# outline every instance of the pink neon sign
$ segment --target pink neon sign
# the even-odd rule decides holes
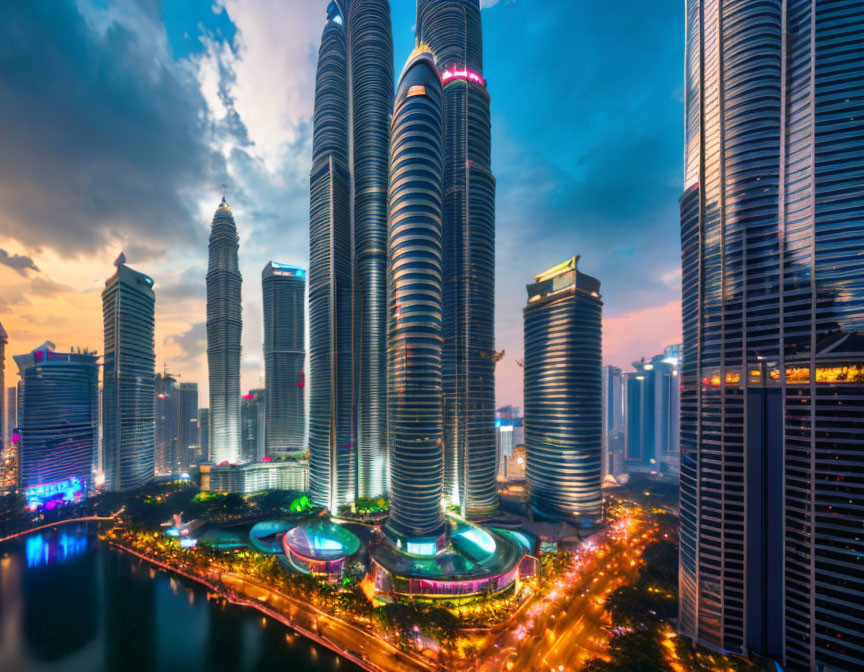
[[[451,80],[460,79],[471,81],[485,86],[485,80],[481,75],[466,68],[459,69],[455,67],[450,69],[446,70],[441,73],[442,81],[446,83]]]

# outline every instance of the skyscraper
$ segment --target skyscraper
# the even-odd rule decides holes
[[[678,368],[677,360],[659,354],[648,361],[643,360],[632,363],[636,371],[624,373],[625,405],[625,458],[628,471],[652,472],[677,475],[679,452],[679,418],[680,406]]]
[[[0,393],[5,389],[5,347],[8,342],[8,335],[0,322]],[[4,400],[0,398],[0,451],[4,450],[6,446],[7,436],[6,430],[7,422],[4,412]]]
[[[319,52],[316,80],[310,207],[309,329],[310,333],[310,416],[309,425],[310,481],[313,501],[334,510],[360,496],[376,496],[386,492],[387,477],[385,349],[386,303],[386,213],[388,121],[392,106],[392,42],[388,0],[339,0],[330,3]]]
[[[67,502],[86,497],[96,460],[98,429],[98,367],[96,354],[85,352],[56,353],[54,344],[47,342],[31,352],[14,357],[22,380],[19,389],[19,426],[21,437],[18,449],[18,484],[30,506],[52,507],[61,501]]]
[[[441,228],[443,163],[442,86],[432,55],[419,49],[411,56],[400,78],[392,120],[389,199],[388,270],[389,323],[388,336],[389,422],[391,457],[390,513],[386,530],[404,548],[440,548],[447,541],[441,503],[443,491],[441,338],[442,326],[442,233]]]
[[[528,288],[528,303],[524,310],[524,416],[527,471],[533,510],[553,518],[569,520],[585,525],[593,525],[601,514],[602,380],[601,361],[601,312],[600,282],[578,270],[578,257],[574,257],[536,276]]]
[[[241,406],[241,448],[240,461],[245,462],[261,461],[265,454],[266,412],[267,409],[266,391],[262,389],[254,389],[243,395]]]
[[[302,269],[272,261],[265,266],[262,275],[264,326],[264,351],[266,398],[266,454],[272,456],[305,452],[305,407],[304,402],[305,380],[304,370],[305,354],[305,323],[304,308],[306,271]]]
[[[209,408],[199,408],[198,413],[199,439],[200,444],[199,451],[200,461],[205,462],[211,461],[210,454],[210,447],[209,434],[210,430],[209,415]]]
[[[861,628],[864,485],[864,223],[861,205],[864,146],[864,6],[853,0],[721,3],[716,0],[689,0],[686,5],[685,190],[681,198],[682,279],[684,342],[682,368],[680,633],[715,648],[773,657],[791,671],[859,669],[864,652]]]
[[[199,447],[198,402],[198,388],[197,383],[180,383],[177,392],[177,417],[178,421],[177,442],[177,461],[179,473],[188,473],[190,465],[194,464]]]
[[[155,463],[157,473],[161,475],[177,474],[179,469],[178,456],[178,392],[175,378],[166,372],[156,374],[154,387],[155,399]]]
[[[18,405],[17,396],[17,386],[10,386],[6,391],[6,414],[5,418],[6,428],[6,438],[7,444],[11,439],[13,430],[17,425],[18,414],[17,409]]]
[[[613,366],[604,366],[602,375],[603,393],[602,409],[603,413],[603,446],[602,475],[604,479],[609,475],[616,476],[624,472],[624,390],[622,373],[621,369]]]
[[[490,101],[482,71],[482,36],[479,0],[417,0],[417,41],[431,49],[444,84],[445,154],[443,243],[444,247],[443,354],[445,473],[445,496],[471,518],[491,512],[497,505],[496,469],[494,355],[495,180],[491,170]]]
[[[210,404],[210,459],[218,464],[224,461],[235,462],[239,459],[240,445],[240,368],[242,321],[241,294],[242,279],[239,268],[237,229],[229,206],[223,197],[213,218],[209,244],[209,260],[207,278],[207,346]]]
[[[116,272],[107,280],[102,294],[104,333],[103,397],[102,402],[103,458],[106,490],[125,491],[145,485],[155,478],[154,391],[154,369],[155,363],[154,342],[155,296],[151,278],[128,267],[122,253],[115,262]]]

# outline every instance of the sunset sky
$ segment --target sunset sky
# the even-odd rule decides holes
[[[6,385],[18,380],[11,357],[51,340],[61,349],[85,345],[102,352],[101,291],[119,252],[124,250],[130,266],[155,278],[157,364],[200,386],[202,406],[206,406],[205,280],[208,228],[223,186],[238,225],[244,302],[243,388],[263,386],[260,272],[269,259],[308,266],[308,191],[315,64],[327,0],[29,0],[7,3],[0,31],[0,97],[0,320],[8,332]],[[521,404],[522,310],[530,277],[575,254],[581,255],[580,269],[601,279],[604,302],[604,360],[628,370],[632,361],[680,340],[680,258],[678,202],[682,187],[682,3],[627,0],[615,4],[566,0],[484,0],[484,71],[492,99],[493,169],[497,178],[497,343],[508,355],[498,364],[498,404]],[[414,1],[391,0],[397,74],[413,46]]]

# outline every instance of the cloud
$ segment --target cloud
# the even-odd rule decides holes
[[[184,332],[178,335],[169,337],[166,344],[171,344],[175,346],[174,351],[176,354],[169,358],[171,362],[176,362],[188,364],[198,359],[203,357],[206,351],[206,322],[195,322]],[[176,352],[179,348],[179,353]]]
[[[28,270],[39,271],[39,270],[32,258],[28,256],[15,254],[10,255],[6,250],[0,248],[0,264],[4,265],[14,270],[25,277]]]
[[[207,182],[217,183],[224,174],[224,161],[208,146],[204,104],[190,69],[168,57],[157,3],[120,1],[103,10],[82,1],[80,9],[67,0],[34,0],[9,4],[0,27],[0,93],[4,101],[4,122],[0,127],[0,144],[4,149],[4,160],[0,166],[0,202],[5,203],[0,232],[32,249],[51,248],[67,258],[101,248],[117,238],[156,240],[160,246],[186,246],[201,242],[200,227],[195,225],[195,196]]]
[[[77,291],[72,287],[56,282],[46,276],[40,276],[32,279],[30,287],[30,294],[42,298],[54,296],[58,294]]]

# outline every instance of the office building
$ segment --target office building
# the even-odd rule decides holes
[[[524,415],[527,475],[531,491],[531,506],[536,513],[558,520],[565,520],[588,526],[595,524],[601,513],[602,392],[600,282],[578,270],[578,256],[535,276],[533,283],[527,286],[528,303],[524,310]]]
[[[305,323],[304,308],[306,273],[304,269],[271,261],[263,269],[262,282],[264,325],[264,351],[266,398],[266,422],[265,453],[271,456],[281,456],[305,452]]]
[[[128,491],[150,483],[155,477],[154,393],[155,360],[154,343],[155,299],[152,279],[126,265],[122,252],[115,262],[116,271],[106,282],[102,295],[104,331],[104,351],[102,415],[103,464],[106,490]]]
[[[512,406],[506,406],[496,410],[495,426],[497,458],[497,479],[502,482],[507,480],[506,474],[514,459],[514,450],[517,445],[524,445],[524,430],[523,421],[519,409]]]
[[[497,507],[495,432],[494,423],[495,397],[494,291],[495,287],[495,180],[491,170],[490,100],[482,70],[482,36],[479,0],[418,0],[416,27],[417,43],[426,45],[433,54],[444,84],[445,153],[443,242],[444,246],[443,353],[445,475],[445,496],[468,517],[481,517]]]
[[[682,635],[717,649],[773,658],[788,672],[858,670],[864,657],[861,605],[864,601],[862,513],[864,509],[864,375],[864,232],[860,189],[864,172],[864,75],[864,6],[853,0],[721,3],[716,0],[689,0],[686,4],[685,93],[685,173],[681,209],[683,342],[681,412],[681,547],[679,628]]]
[[[308,461],[303,459],[289,459],[284,461],[238,463],[223,465],[204,465],[202,473],[202,489],[220,492],[234,492],[245,494],[277,489],[282,490],[308,491],[309,467]]]
[[[155,456],[156,472],[162,476],[180,473],[178,455],[178,432],[179,428],[178,413],[178,393],[176,379],[166,372],[155,375]]]
[[[626,471],[624,460],[624,382],[621,369],[613,366],[604,366],[602,376],[603,398],[602,402],[603,424],[603,447],[601,467],[602,476],[604,480],[609,476],[617,477]]]
[[[389,324],[388,335],[389,422],[391,461],[390,514],[385,530],[404,548],[429,548],[432,553],[446,545],[445,524],[441,506],[443,481],[442,420],[441,396],[442,384],[442,264],[443,106],[441,81],[430,53],[416,49],[400,76],[391,128],[390,192],[390,217],[388,241]]]
[[[198,413],[199,439],[200,444],[199,447],[198,462],[206,462],[211,461],[210,454],[209,432],[210,428],[209,419],[209,408],[199,408]]]
[[[224,196],[213,218],[209,243],[209,261],[206,281],[207,291],[207,352],[209,379],[210,413],[209,420],[210,459],[216,463],[238,461],[240,453],[240,372],[242,321],[241,292],[242,278],[240,273],[238,254],[239,245],[236,225],[229,206]]]
[[[266,389],[255,389],[242,396],[241,409],[241,451],[240,462],[260,461],[265,457],[266,416],[267,404]]]
[[[180,383],[177,389],[177,417],[178,421],[177,440],[177,463],[178,473],[182,475],[189,472],[190,466],[196,463],[199,451],[198,396],[198,388],[197,383]]]
[[[636,371],[624,373],[625,403],[625,459],[627,471],[659,474],[678,475],[679,442],[680,387],[678,366],[675,358],[659,355],[648,361],[643,360],[632,363]]]
[[[92,487],[92,474],[96,463],[98,431],[98,367],[96,354],[85,351],[57,352],[53,343],[47,342],[31,352],[14,358],[20,374],[18,427],[21,437],[18,447],[18,486],[31,509],[49,508],[83,499]]]
[[[6,389],[6,414],[5,418],[6,426],[6,443],[10,442],[14,430],[17,426],[18,407],[17,396],[17,386],[11,386]]]

